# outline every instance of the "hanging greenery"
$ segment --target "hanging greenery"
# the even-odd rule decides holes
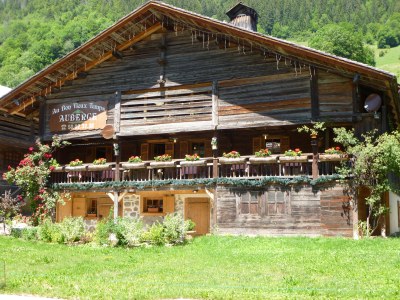
[[[314,180],[306,176],[297,176],[292,178],[276,177],[264,177],[260,179],[221,178],[198,179],[166,180],[136,181],[122,181],[118,182],[114,181],[110,182],[94,183],[59,183],[51,185],[52,190],[85,190],[109,188],[117,189],[132,188],[139,190],[141,190],[166,186],[176,187],[195,186],[206,186],[223,185],[241,187],[259,187],[259,188],[271,185],[279,185],[286,186],[302,184],[310,184],[311,186],[315,186],[326,183],[335,181],[341,179],[340,175],[335,174],[335,175],[322,176]]]

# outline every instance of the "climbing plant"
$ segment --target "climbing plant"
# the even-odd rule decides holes
[[[63,198],[59,192],[47,188],[47,186],[51,171],[58,165],[52,154],[56,149],[64,146],[70,143],[61,140],[57,135],[53,139],[51,144],[43,144],[39,141],[36,142],[35,147],[30,147],[28,153],[24,155],[24,157],[16,168],[8,166],[8,171],[3,174],[3,178],[11,184],[17,185],[21,190],[21,194],[17,196],[20,199],[24,199],[30,204],[33,214],[34,223],[38,223],[46,217],[53,216],[56,203],[63,200]]]

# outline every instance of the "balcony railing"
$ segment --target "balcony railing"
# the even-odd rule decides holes
[[[197,179],[218,177],[223,178],[230,178],[234,177],[243,178],[252,178],[256,179],[268,176],[281,177],[308,176],[315,177],[322,175],[332,175],[336,173],[336,169],[344,159],[328,160],[317,160],[318,174],[312,174],[313,154],[303,154],[302,158],[290,158],[280,155],[273,155],[266,159],[256,158],[253,156],[243,156],[239,159],[214,158],[206,158],[199,161],[190,162],[183,160],[175,160],[168,162],[145,161],[141,163],[132,163],[122,162],[116,169],[116,163],[110,163],[102,167],[85,164],[76,168],[67,166],[60,167],[51,173],[51,183],[70,183],[74,182],[89,183],[114,181],[119,177],[119,181],[140,181],[163,180]],[[215,166],[217,168],[215,173],[214,171]]]

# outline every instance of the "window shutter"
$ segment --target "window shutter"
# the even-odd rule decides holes
[[[75,217],[80,217],[78,216],[85,217],[86,215],[86,199],[84,198],[75,198],[71,201],[73,201],[72,210],[72,215]]]
[[[108,162],[112,162],[113,160],[113,152],[111,147],[107,147],[106,150],[106,157],[105,157],[107,161]]]
[[[171,156],[173,159],[174,157],[174,143],[172,142],[168,142],[166,143],[165,144],[165,154],[167,154]]]
[[[281,137],[280,140],[281,146],[280,144],[281,148],[281,153],[283,153],[291,148],[290,147],[289,137]]]
[[[213,154],[211,144],[211,140],[207,140],[203,143],[205,143],[204,150],[205,148],[205,157],[213,157]]]
[[[142,160],[149,160],[149,144],[147,143],[142,143],[141,146],[141,155],[140,155]]]
[[[175,197],[173,196],[165,196],[163,199],[163,212],[166,213],[173,213],[174,211]]]
[[[253,154],[257,151],[258,151],[263,148],[264,148],[262,144],[262,140],[261,137],[254,137],[253,140]]]
[[[64,205],[59,202],[58,204],[57,202],[57,221],[60,222],[66,217],[71,217],[72,215],[72,201],[70,200],[65,200],[64,203],[65,201]]]
[[[180,144],[180,154],[179,158],[184,158],[186,154],[189,154],[189,150],[188,143],[187,141],[181,141]]]

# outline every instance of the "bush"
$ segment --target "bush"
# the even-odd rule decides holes
[[[146,231],[142,234],[141,239],[143,242],[147,242],[154,245],[163,245],[165,244],[164,233],[164,228],[162,223],[156,222]]]
[[[38,231],[37,227],[26,227],[28,228],[24,228],[21,232],[21,237],[22,239],[31,241],[32,240],[37,240],[37,231]]]
[[[82,217],[79,217],[75,218],[64,218],[62,222],[62,223],[59,224],[60,230],[60,232],[63,237],[63,242],[67,243],[71,243],[79,241],[81,241],[83,236],[85,235],[85,225],[84,221]]]
[[[116,234],[119,241],[119,244],[123,245],[132,246],[136,246],[140,244],[141,240],[140,241],[143,231],[143,223],[140,219],[120,218],[122,219],[118,219],[118,222],[116,227],[117,231]]]
[[[44,241],[47,242],[51,242],[54,240],[51,238],[55,237],[55,234],[52,232],[57,230],[54,225],[50,219],[45,219],[41,225],[37,226],[37,234],[38,240]]]
[[[94,234],[94,240],[97,244],[102,245],[110,245],[110,240],[109,238],[111,233],[115,233],[116,231],[116,227],[112,218],[106,218],[97,223],[96,228]]]

